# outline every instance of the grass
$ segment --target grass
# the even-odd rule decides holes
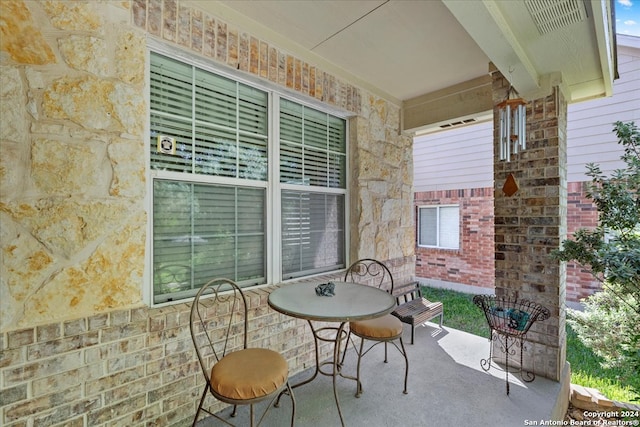
[[[638,402],[640,398],[640,376],[630,369],[614,368],[608,369],[601,366],[599,357],[582,344],[573,330],[567,325],[567,360],[571,365],[572,383],[596,389],[609,399],[625,402]],[[489,337],[489,330],[484,315],[480,309],[472,303],[473,295],[449,290],[422,286],[424,298],[434,301],[442,301],[445,308],[444,325],[456,329],[480,336]]]
[[[473,303],[473,295],[444,289],[426,287],[422,286],[423,297],[431,301],[439,301],[443,303],[444,309],[444,325],[459,330],[483,337],[489,337],[489,328],[483,312]]]

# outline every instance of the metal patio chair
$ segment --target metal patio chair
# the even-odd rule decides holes
[[[221,278],[209,281],[199,290],[192,304],[190,319],[191,336],[206,383],[193,422],[194,427],[201,412],[205,412],[228,425],[232,424],[203,406],[208,392],[220,401],[234,405],[231,417],[235,417],[237,405],[250,405],[250,424],[254,426],[254,404],[272,398],[257,424],[262,422],[278,395],[283,391],[291,397],[292,405],[291,426],[294,426],[295,410],[295,399],[288,380],[289,371],[287,362],[281,354],[267,348],[247,348],[248,312],[247,300],[240,287],[234,282],[228,279]]]
[[[403,328],[402,323],[397,317],[388,314],[374,319],[350,322],[346,343],[352,342],[357,355],[357,385],[356,398],[363,393],[360,377],[361,358],[378,344],[384,343],[385,349],[385,364],[388,360],[387,353],[388,342],[393,344],[403,356],[405,360],[404,394],[408,394],[407,387],[409,363],[402,337]],[[389,269],[381,262],[373,259],[362,259],[353,263],[347,270],[344,278],[345,282],[352,282],[366,285],[375,286],[393,295],[393,288],[394,284],[392,275]],[[351,339],[351,334],[361,338],[359,349]],[[373,341],[372,345],[365,350],[365,341]],[[342,360],[343,365],[347,349],[346,347]]]

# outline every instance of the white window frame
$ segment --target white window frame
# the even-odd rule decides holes
[[[460,204],[447,204],[445,205],[421,205],[417,207],[417,234],[416,239],[418,247],[443,249],[450,250],[460,250],[460,234],[461,230],[460,223]],[[458,236],[458,243],[456,247],[444,246],[440,242],[442,213],[441,212],[442,208],[457,208],[458,216],[457,222]],[[421,232],[422,228],[421,219],[421,209],[436,209],[436,245],[425,244],[421,242]]]
[[[270,82],[239,72],[231,72],[227,68],[154,39],[150,38],[147,45],[146,62],[146,87],[150,88],[150,57],[152,52],[167,56],[264,91],[269,92],[268,111],[269,132],[268,137],[268,171],[267,182],[252,181],[252,185],[266,188],[266,283],[249,287],[257,288],[283,282],[282,272],[281,206],[281,191],[289,189],[300,191],[322,192],[329,194],[342,194],[344,198],[344,230],[345,264],[348,264],[349,233],[349,184],[350,180],[349,161],[349,114],[325,104],[285,89]],[[345,166],[345,187],[340,189],[286,184],[280,182],[279,147],[280,143],[279,132],[279,120],[274,119],[274,114],[280,110],[279,101],[283,97],[303,105],[345,120],[346,155]],[[149,117],[150,111],[150,91],[146,90],[147,117],[145,127],[145,158],[147,174],[147,197],[145,205],[149,213],[149,220],[147,224],[147,246],[145,264],[145,274],[143,297],[149,306],[164,306],[188,301],[191,297],[182,298],[174,301],[154,302],[153,274],[153,183],[155,178],[181,179],[178,173],[151,169],[151,155],[147,145],[151,134]],[[246,181],[233,178],[199,176],[198,182],[235,185],[245,185]],[[327,274],[331,271],[324,271],[320,274]],[[333,271],[339,271],[343,268],[337,268]]]

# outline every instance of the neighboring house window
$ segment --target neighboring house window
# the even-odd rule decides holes
[[[191,297],[207,281],[216,277],[227,277],[246,287],[345,267],[346,127],[345,120],[281,97],[275,93],[151,51],[150,58],[150,159],[152,187],[152,253],[153,303],[159,303]],[[269,248],[281,248],[277,253],[268,253]]]
[[[459,249],[459,206],[424,206],[418,207],[418,245],[425,247],[434,247],[448,249]]]

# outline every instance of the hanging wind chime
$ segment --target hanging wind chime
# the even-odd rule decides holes
[[[520,97],[516,90],[510,85],[506,100],[497,105],[499,112],[499,145],[500,149],[499,156],[499,160],[510,162],[512,154],[516,154],[526,149],[526,101]]]

